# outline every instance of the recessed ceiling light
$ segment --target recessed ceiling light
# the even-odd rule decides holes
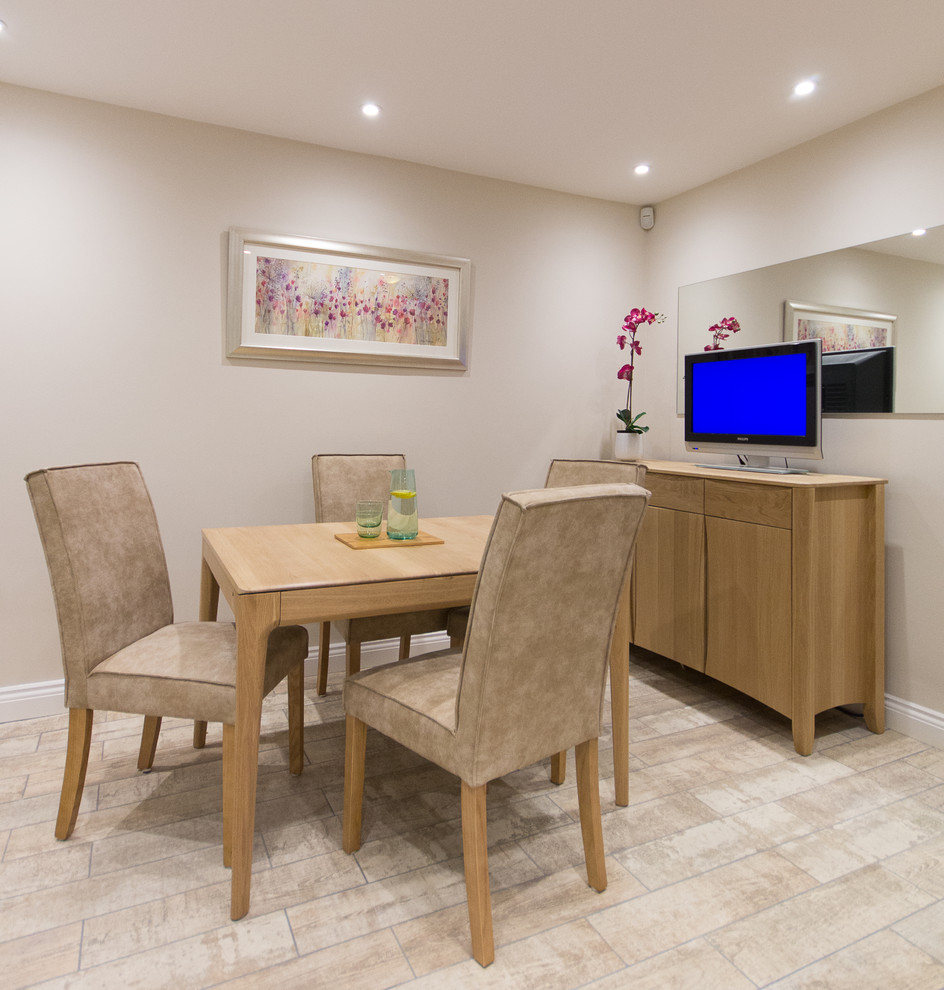
[[[927,233],[927,230],[923,228],[919,228],[912,231],[912,236],[918,237],[923,236]]]
[[[793,89],[794,95],[801,97],[810,95],[816,90],[816,82],[812,79],[806,79],[796,84]]]
[[[361,109],[363,114],[368,117],[376,117],[380,114],[381,110],[380,106],[371,102],[363,104]]]
[[[645,175],[649,173],[650,169],[650,165],[645,163],[640,163],[635,166],[634,170],[635,174],[640,175]]]
[[[6,25],[4,21],[0,20],[0,32],[2,32],[6,29]]]

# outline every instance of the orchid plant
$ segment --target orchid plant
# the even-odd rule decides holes
[[[712,342],[704,347],[704,351],[713,351],[723,349],[720,341],[728,339],[731,335],[740,331],[740,325],[736,318],[732,317],[726,317],[713,326],[709,327],[708,332],[713,334]]]
[[[617,338],[617,343],[621,350],[630,349],[630,363],[625,364],[618,370],[617,379],[627,381],[627,395],[625,408],[617,411],[616,415],[623,425],[621,432],[640,434],[649,431],[649,426],[639,424],[639,420],[644,416],[646,412],[640,412],[634,416],[632,410],[632,395],[635,357],[642,354],[641,344],[636,338],[638,329],[643,325],[664,322],[665,314],[651,313],[645,309],[634,308],[624,319],[622,331]]]

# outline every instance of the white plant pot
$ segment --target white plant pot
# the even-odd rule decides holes
[[[619,431],[615,433],[614,455],[615,459],[628,461],[641,459],[643,455],[643,448],[644,434]]]

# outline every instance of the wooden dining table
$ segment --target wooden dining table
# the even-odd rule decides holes
[[[276,627],[374,615],[469,605],[493,519],[492,515],[429,518],[421,520],[421,533],[441,539],[442,543],[354,549],[336,537],[354,532],[354,522],[217,528],[203,530],[200,619],[209,622],[217,619],[220,591],[234,614],[237,633],[236,720],[232,735],[231,766],[224,785],[225,814],[230,819],[228,848],[224,841],[224,856],[231,866],[231,919],[243,918],[249,908],[264,667],[269,633]],[[613,641],[611,660],[614,758],[617,804],[628,804],[628,721],[629,583],[627,579]]]

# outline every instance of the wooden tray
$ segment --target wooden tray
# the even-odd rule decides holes
[[[419,530],[417,537],[411,540],[401,540],[389,538],[384,529],[384,535],[376,538],[363,538],[354,533],[335,533],[335,538],[351,548],[357,550],[377,548],[425,546],[440,544],[444,544],[445,540]]]

